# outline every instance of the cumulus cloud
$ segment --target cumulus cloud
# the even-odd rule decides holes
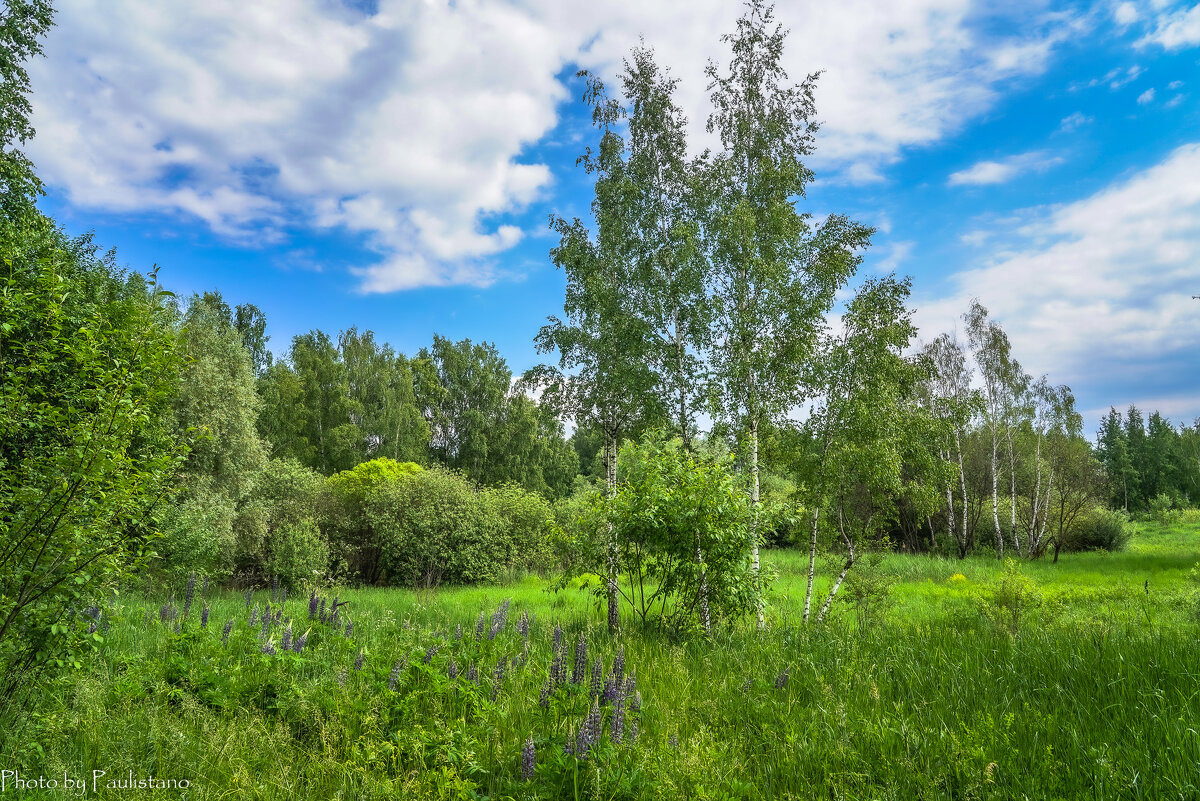
[[[1136,101],[1138,105],[1147,105],[1153,102],[1157,91],[1153,88],[1150,88],[1139,95]]]
[[[1176,50],[1200,44],[1200,3],[1190,8],[1164,11],[1158,14],[1154,22],[1154,28],[1136,43],[1138,47],[1146,47],[1153,44],[1168,50]]]
[[[954,326],[972,297],[979,297],[1005,328],[1013,342],[1015,355],[1034,374],[1048,373],[1055,382],[1099,382],[1103,376],[1131,387],[1148,376],[1169,374],[1171,365],[1192,358],[1200,347],[1200,303],[1190,297],[1200,293],[1200,142],[1178,148],[1160,163],[1078,202],[1033,212],[1034,221],[994,235],[1012,246],[990,264],[958,273],[954,279],[956,290],[951,297],[917,299],[917,320],[926,339]],[[1200,402],[1187,407],[1190,414],[1200,414]]]
[[[578,64],[612,76],[641,33],[683,82],[680,97],[701,140],[707,102],[703,67],[707,60],[727,57],[718,36],[731,29],[739,8],[720,0],[699,0],[683,15],[671,5],[625,0],[601,4],[547,0],[381,0],[370,14],[324,0],[229,0],[165,5],[147,0],[64,0],[44,58],[32,65],[37,136],[28,149],[46,181],[80,208],[125,212],[164,212],[198,219],[221,235],[247,242],[278,241],[299,226],[359,232],[380,254],[378,262],[360,272],[361,290],[380,291],[459,283],[486,285],[500,276],[493,259],[524,236],[511,217],[548,197],[555,177],[530,151],[555,131],[570,91],[560,77]],[[1081,24],[1076,16],[1020,10],[1018,34],[994,39],[974,28],[968,0],[920,0],[891,4],[857,1],[779,7],[780,22],[791,29],[786,63],[793,78],[824,68],[817,95],[823,125],[817,167],[850,183],[872,182],[905,148],[933,143],[988,109],[1010,81],[1044,70],[1053,48]]]
[[[1093,121],[1092,117],[1087,116],[1077,110],[1060,121],[1060,130],[1064,132],[1069,132],[1077,129]]]
[[[1011,156],[999,161],[988,160],[979,162],[966,169],[952,173],[947,181],[949,186],[965,185],[970,186],[978,186],[1005,183],[1026,172],[1045,170],[1064,161],[1061,157],[1051,157],[1041,151],[1037,151]]]

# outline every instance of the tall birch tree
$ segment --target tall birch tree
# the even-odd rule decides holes
[[[799,404],[825,314],[861,259],[856,253],[867,245],[873,230],[834,213],[819,225],[794,205],[814,176],[803,161],[814,151],[817,124],[813,92],[818,75],[811,74],[798,84],[791,84],[781,62],[786,32],[773,20],[773,9],[759,0],[750,0],[734,32],[723,37],[733,54],[724,71],[711,62],[706,69],[713,106],[707,129],[718,134],[723,148],[711,162],[708,179],[709,199],[706,232],[713,314],[711,363],[715,380],[714,401],[720,415],[739,433],[742,462],[749,474],[751,503],[757,511],[760,502],[758,436],[764,421],[780,418]],[[755,577],[760,573],[757,514],[750,542]],[[761,601],[757,621],[763,625]]]

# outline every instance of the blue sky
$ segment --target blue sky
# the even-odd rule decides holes
[[[265,310],[272,348],[280,355],[296,333],[358,326],[410,354],[439,335],[494,342],[516,372],[539,361],[531,340],[548,315],[561,312],[563,281],[548,260],[547,215],[586,216],[590,186],[574,159],[593,138],[573,74],[581,66],[612,78],[640,35],[678,79],[695,149],[710,145],[703,64],[728,57],[718,38],[732,27],[739,8],[721,0],[674,3],[461,0],[369,3],[308,0],[166,4],[142,0],[63,0],[43,58],[31,66],[36,139],[27,148],[49,189],[42,206],[75,234],[89,230],[133,270],[160,265],[163,283],[181,295],[218,288],[230,303],[253,302]],[[925,340],[951,328],[976,296],[1005,328],[1025,369],[1073,387],[1090,430],[1109,405],[1156,408],[1178,422],[1200,418],[1200,277],[1200,6],[1156,0],[1078,4],[928,0],[885,2],[788,2],[777,15],[790,32],[785,61],[793,77],[824,69],[816,100],[823,126],[812,165],[818,176],[802,206],[817,215],[841,211],[878,228],[860,275],[893,270],[913,276],[917,323]]]

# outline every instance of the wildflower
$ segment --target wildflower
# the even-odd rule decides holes
[[[614,659],[612,667],[612,674],[615,687],[619,689],[622,687],[624,681],[625,661],[625,654],[623,646],[620,646]]]
[[[357,653],[354,665],[354,670],[359,673],[363,667],[363,661],[364,655],[361,649]]]
[[[507,613],[511,603],[510,599],[505,599],[500,605],[492,616],[491,621],[491,626],[488,633],[488,640],[494,640],[498,633],[505,627],[507,619]]]
[[[339,672],[337,679],[338,683],[340,687],[345,687],[348,676],[346,669],[343,667]]]
[[[475,637],[477,641],[482,639],[487,618],[485,612],[481,610],[477,622],[475,633]]]
[[[256,603],[251,612],[248,622],[250,627],[253,627],[257,625],[259,621],[259,609]]]
[[[210,609],[207,603],[205,603],[202,610],[201,617],[201,628],[206,629],[208,620],[210,615]]]
[[[186,587],[183,613],[184,617],[188,616],[194,597],[195,592],[196,578],[194,572],[190,574]]]
[[[557,651],[562,641],[563,633],[561,625],[556,623],[553,633],[553,648]]]
[[[550,669],[549,680],[555,688],[565,682],[566,667],[564,663],[565,659],[565,649],[559,644],[555,644],[555,654]]]
[[[429,647],[426,652],[423,659],[423,664],[429,664],[434,656],[440,649],[440,645],[434,644]]]
[[[603,660],[598,656],[594,662],[592,667],[590,687],[590,696],[594,699],[600,698],[605,691]]]
[[[271,656],[276,656],[276,651],[274,646],[273,641],[269,641],[261,647],[261,652]]]
[[[461,641],[463,633],[462,625],[457,623],[454,638],[455,641]]]
[[[252,600],[253,591],[252,589],[248,589],[245,596],[246,608],[248,610],[250,609]]]
[[[307,629],[300,637],[296,639],[293,645],[293,649],[295,653],[301,653],[306,644],[308,635]]]
[[[535,743],[531,735],[525,742],[522,749],[521,774],[523,779],[527,780],[531,779],[534,773],[536,765]]]
[[[397,660],[391,672],[388,683],[388,688],[392,690],[396,689],[403,663],[403,660]]]
[[[673,750],[678,750],[678,739],[677,734],[673,733],[668,737],[668,743],[669,747]]]
[[[354,629],[354,625],[353,621],[348,621],[345,628],[345,638],[351,638],[353,634]]]
[[[574,666],[571,681],[571,683],[578,684],[582,681],[585,675],[587,667],[587,643],[584,635],[581,632],[576,648]]]
[[[613,743],[620,743],[623,735],[625,714],[623,698],[616,698],[614,705],[613,714],[611,719],[610,738]]]
[[[223,629],[222,638],[222,643],[223,645],[227,644],[233,625],[233,619],[228,620]]]
[[[284,651],[291,650],[293,633],[290,621],[282,636],[282,640],[281,645]]]
[[[592,708],[587,718],[587,724],[589,739],[592,745],[599,742],[601,734],[602,715],[597,701],[593,701]]]
[[[458,667],[453,657],[450,660],[447,671],[448,672],[448,676],[452,681],[458,677],[459,671]]]
[[[530,617],[528,611],[523,611],[516,625],[516,629],[523,639],[528,640],[529,633]]]
[[[789,673],[786,669],[776,677],[774,685],[775,689],[785,689],[789,679]]]
[[[479,680],[477,670],[473,661],[468,666],[465,676],[465,680],[478,684]]]
[[[323,596],[320,600],[319,611],[319,619],[322,624],[326,623],[326,602]]]
[[[309,604],[309,616],[310,620],[314,620],[317,618],[318,604],[318,598],[315,590],[313,590],[310,595]]]
[[[503,682],[507,660],[506,658],[502,658],[497,664],[493,672],[493,683],[491,697],[493,701],[497,698]]]
[[[552,691],[551,680],[552,679],[548,678],[541,690],[538,703],[539,707],[545,709],[549,709],[549,696]]]
[[[576,734],[573,727],[569,727],[564,747],[564,753],[570,755],[575,752]]]
[[[272,618],[268,616],[263,616],[261,628],[259,635],[260,638],[265,638],[269,635]]]

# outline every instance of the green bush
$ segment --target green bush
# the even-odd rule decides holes
[[[1182,520],[1182,508],[1184,504],[1183,498],[1177,494],[1171,494],[1163,492],[1150,500],[1149,505],[1149,513],[1150,519],[1162,525],[1176,525]]]
[[[431,587],[443,583],[469,583],[493,581],[514,561],[513,539],[506,531],[505,522],[489,502],[489,493],[476,491],[468,481],[457,473],[437,469],[415,473],[405,480],[381,485],[366,500],[363,514],[379,546],[379,582],[402,586]]]
[[[1132,533],[1127,516],[1123,511],[1112,511],[1100,508],[1096,508],[1081,518],[1072,529],[1064,546],[1065,551],[1084,551],[1095,550],[1118,551],[1123,550],[1127,545]]]
[[[414,463],[378,458],[329,477],[321,490],[318,505],[322,528],[330,545],[335,574],[345,573],[368,584],[379,583],[382,577],[382,541],[367,511],[379,494],[404,484],[407,477],[421,474],[422,468]]]
[[[523,569],[545,573],[555,565],[552,543],[555,515],[550,503],[541,495],[529,492],[513,483],[486,490],[485,501],[501,519],[507,535],[512,541],[512,553],[507,568],[512,569]]]
[[[326,577],[329,566],[329,545],[316,523],[309,519],[303,519],[297,522],[281,527],[274,532],[270,559],[266,566],[270,574],[279,578],[282,584],[295,590],[321,583]]]

